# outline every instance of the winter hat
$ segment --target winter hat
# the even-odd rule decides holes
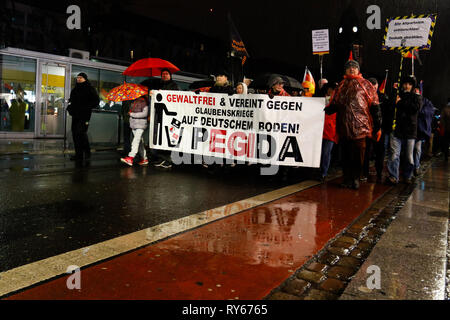
[[[285,82],[280,76],[276,76],[272,78],[271,78],[269,82],[269,87],[273,87],[276,84],[281,83],[285,84]]]
[[[344,68],[346,70],[351,67],[354,67],[358,69],[359,70],[360,70],[360,66],[358,62],[355,60],[349,60],[345,63]]]
[[[403,83],[408,83],[412,84],[413,88],[416,87],[416,82],[417,84],[416,78],[412,75],[406,75],[408,76],[404,76],[401,81],[401,85],[405,84]]]
[[[88,80],[88,77],[86,73],[82,72],[78,74],[77,77],[80,76],[84,78],[86,80]]]
[[[216,76],[220,76],[222,75],[227,77],[228,79],[229,77],[229,73],[225,70],[220,70],[219,73],[218,71]]]
[[[172,78],[172,74],[170,70],[168,68],[165,68],[161,69],[161,76],[163,72],[166,71],[169,73],[170,77],[171,78]]]

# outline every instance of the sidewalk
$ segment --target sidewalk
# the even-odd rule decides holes
[[[430,169],[417,179],[415,188],[412,194],[375,247],[354,278],[347,287],[340,299],[349,300],[445,300],[445,285],[447,266],[448,231],[449,217],[449,182],[450,176],[449,165],[441,160],[436,160]],[[374,274],[369,268],[371,266],[379,267],[380,273],[380,285],[379,289],[372,287],[371,283],[377,285],[369,280],[369,286],[374,289],[369,289],[367,283],[370,276]]]
[[[49,155],[74,153],[73,147],[67,140],[64,146],[64,139],[0,139],[0,155],[26,154],[43,155]],[[119,146],[92,144],[91,147],[93,152],[97,151],[110,150],[116,150]]]

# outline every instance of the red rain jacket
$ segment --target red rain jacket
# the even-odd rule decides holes
[[[339,85],[329,105],[337,108],[336,125],[338,136],[354,140],[372,136],[372,130],[373,126],[372,119],[369,109],[370,106],[379,104],[378,96],[374,87],[369,81],[365,79],[360,74],[356,76],[345,76]]]

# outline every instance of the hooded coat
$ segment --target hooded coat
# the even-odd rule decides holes
[[[360,139],[372,136],[373,124],[370,108],[379,106],[378,96],[374,87],[369,81],[365,79],[360,74],[356,76],[345,76],[336,90],[336,92],[330,102],[330,106],[324,109],[327,114],[332,114],[337,112],[336,119],[336,127],[338,136],[352,140]]]
[[[75,87],[72,89],[69,100],[70,104],[67,109],[67,110],[72,117],[80,119],[84,121],[89,121],[92,113],[92,109],[98,107],[99,103],[99,97],[96,91],[89,81],[87,80],[81,83],[76,83]]]
[[[130,108],[130,128],[133,129],[146,129],[148,125],[148,117],[149,109],[146,100],[142,97],[133,101]]]

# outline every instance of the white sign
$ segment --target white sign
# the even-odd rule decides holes
[[[394,20],[390,20],[388,25],[388,29],[385,41],[385,47],[389,48],[410,47],[426,47],[428,43],[429,36],[432,23],[431,17],[427,17],[425,18],[414,18]]]
[[[313,30],[312,33],[313,53],[314,54],[328,54],[329,52],[329,30],[327,29],[322,29],[320,30]]]
[[[268,95],[232,95],[209,93],[199,93],[179,91],[154,91],[152,96],[150,122],[150,147],[155,149],[170,150],[179,153],[193,154],[221,159],[230,159],[255,163],[294,166],[319,167],[323,131],[325,98],[287,97],[276,96],[271,99]]]

